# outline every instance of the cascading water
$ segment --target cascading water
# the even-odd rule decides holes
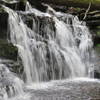
[[[31,83],[48,81],[51,80],[59,80],[68,78],[69,79],[80,77],[86,77],[90,76],[91,70],[92,69],[93,71],[93,61],[92,61],[94,54],[92,48],[93,44],[92,41],[91,36],[88,29],[84,23],[79,21],[78,18],[68,14],[66,14],[59,12],[54,11],[52,8],[47,5],[43,4],[48,7],[47,13],[44,13],[34,8],[33,8],[27,3],[25,12],[20,11],[16,12],[4,6],[3,7],[8,14],[9,14],[8,23],[10,38],[11,43],[18,48],[19,58],[20,56],[24,69],[25,76],[23,78],[24,82],[29,84]],[[10,90],[9,94],[10,92],[11,98],[14,94],[11,93],[17,92],[20,94],[24,94],[21,84],[23,83],[17,78],[20,81],[14,81],[16,85],[11,84],[11,89],[8,85],[8,87]],[[29,16],[29,18],[31,14],[32,22],[31,28],[27,25],[23,16]],[[7,92],[5,92],[6,94],[2,97],[4,97],[4,100],[8,100],[8,97]],[[8,72],[5,74],[10,73],[8,69],[7,68]],[[9,99],[12,100],[17,100],[16,98],[14,99]],[[12,73],[11,75],[15,77]],[[4,89],[3,87],[4,91],[6,91],[5,88]],[[28,97],[27,100],[29,100]],[[13,79],[8,79],[11,80]],[[20,86],[15,86],[18,85]],[[22,99],[17,99],[20,100]]]
[[[27,9],[26,13],[32,13],[34,14],[36,18],[33,18],[33,25],[32,29],[29,28],[23,21],[23,20],[20,15],[10,9],[6,7],[5,8],[9,15],[9,19],[8,19],[10,34],[10,39],[13,44],[18,47],[19,55],[21,57],[26,77],[26,81],[30,83],[31,82],[43,81],[50,80],[67,78],[84,77],[88,76],[88,72],[86,72],[87,68],[89,71],[90,59],[90,52],[89,52],[92,47],[92,43],[91,36],[86,26],[80,24],[82,23],[78,21],[77,17],[57,12],[56,11],[49,9],[48,12],[51,10],[52,14],[47,13],[43,13],[39,11],[28,6]],[[44,18],[46,19],[42,22],[40,22],[39,17]],[[76,40],[80,42],[76,43]]]
[[[92,38],[90,33],[88,29],[85,24],[86,23],[79,22],[78,18],[75,18],[74,22],[73,20],[74,29],[75,37],[78,42],[80,42],[78,46],[81,54],[81,59],[82,57],[83,62],[85,65],[87,69],[89,77],[90,75],[91,77],[91,71],[93,71],[94,63],[96,62],[93,61],[95,57],[95,54],[93,48],[92,49],[93,45]],[[93,78],[93,75],[92,76]]]
[[[0,100],[9,100],[7,99],[17,95],[25,93],[24,92],[22,86],[23,85],[23,81],[19,79],[19,78],[14,75],[14,73],[10,72],[6,65],[2,64],[2,60],[0,58]]]

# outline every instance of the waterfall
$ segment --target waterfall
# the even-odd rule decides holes
[[[98,90],[100,87],[100,83],[97,79],[91,79],[91,77],[93,78],[94,76],[94,70],[96,59],[95,54],[93,48],[93,44],[92,37],[90,33],[89,28],[87,27],[85,22],[79,20],[78,17],[73,15],[61,12],[56,11],[48,5],[46,4],[42,4],[47,7],[47,8],[46,12],[42,12],[32,7],[27,1],[25,11],[16,11],[2,5],[3,9],[8,13],[8,27],[7,32],[8,38],[7,36],[8,43],[13,44],[15,48],[16,46],[18,49],[18,56],[17,61],[20,65],[21,69],[22,70],[17,73],[17,69],[20,67],[16,68],[13,64],[16,62],[11,60],[13,63],[12,65],[7,63],[5,59],[0,59],[0,100],[63,100],[75,100],[87,100],[91,99],[91,97],[89,93],[93,88],[94,92],[91,94],[96,93],[98,96]],[[15,0],[14,0],[9,3],[17,2],[19,1]],[[75,98],[78,97],[78,99]]]
[[[14,45],[18,48],[18,52],[23,64],[24,68],[25,75],[25,79],[24,79],[27,83],[44,81],[69,78],[84,77],[88,77],[89,75],[89,71],[92,65],[91,60],[93,52],[92,47],[93,45],[91,36],[89,31],[85,24],[79,21],[78,18],[73,16],[69,14],[65,14],[60,12],[57,12],[52,9],[47,5],[45,5],[49,7],[46,13],[41,12],[34,8],[33,8],[28,4],[26,7],[26,11],[24,12],[20,12],[18,13],[6,7],[4,7],[6,11],[7,11],[9,15],[8,22],[9,26],[10,40],[13,45]],[[33,23],[31,28],[27,26],[22,16],[28,16],[28,14],[33,14],[32,19]]]
[[[26,12],[19,12],[27,15],[29,13],[33,13],[35,17],[33,17],[33,26],[31,30],[24,22],[20,14],[18,14],[12,10],[6,7],[4,7],[7,12],[8,12],[9,16],[8,22],[9,24],[10,36],[10,40],[13,44],[14,45],[18,47],[18,51],[24,67],[24,70],[26,79],[25,79],[27,83],[35,82],[51,80],[67,78],[84,77],[88,76],[90,67],[91,67],[91,61],[92,48],[93,44],[92,41],[91,36],[87,27],[78,20],[78,18],[71,15],[58,12],[57,12],[53,10],[48,6],[48,8],[47,13],[45,13],[41,12],[34,8],[33,8],[28,4],[26,7]],[[42,23],[40,19],[38,18],[44,18],[44,19]]]
[[[84,63],[86,67],[88,72],[88,76],[91,76],[91,71],[93,71],[94,67],[94,63],[93,59],[95,59],[95,54],[93,48],[93,44],[91,35],[88,28],[86,27],[85,23],[79,22],[78,18],[74,18],[76,19],[73,21],[74,28],[74,32],[76,36],[75,36],[78,41],[80,42],[79,46],[80,54],[81,52],[81,57],[83,61],[83,63]],[[93,75],[92,76],[93,78]]]

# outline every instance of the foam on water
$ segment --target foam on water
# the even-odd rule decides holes
[[[10,72],[6,65],[2,64],[2,60],[0,60],[0,100],[8,100],[8,98],[10,98],[16,95],[23,94],[24,93],[22,85],[23,85],[23,81],[14,75],[14,73]]]

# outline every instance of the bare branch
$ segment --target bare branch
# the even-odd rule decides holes
[[[87,14],[89,11],[91,7],[91,3],[90,1],[88,8],[85,13],[85,15],[83,19],[84,21],[86,19],[87,15]]]

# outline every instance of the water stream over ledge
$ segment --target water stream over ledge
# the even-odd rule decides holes
[[[95,62],[95,54],[94,54],[92,38],[88,28],[86,27],[85,22],[80,22],[77,17],[78,16],[72,16],[72,15],[59,12],[57,12],[54,10],[49,6],[45,4],[48,8],[46,13],[44,13],[36,9],[31,7],[31,6],[28,2],[26,6],[26,11],[14,11],[8,7],[2,6],[9,15],[8,22],[8,33],[10,36],[9,40],[12,44],[18,48],[18,53],[22,63],[24,71],[24,75],[21,76],[21,79],[17,77],[14,73],[10,72],[6,65],[2,64],[2,59],[0,62],[1,69],[0,70],[0,80],[5,80],[4,85],[2,82],[4,81],[1,81],[1,88],[2,87],[0,91],[6,93],[1,93],[0,100],[93,100],[90,98],[98,98],[100,94],[99,93],[98,92],[100,88],[100,84],[99,80],[93,79],[90,79],[91,76],[93,78],[93,73]],[[91,86],[93,90],[94,88],[95,93],[99,94],[91,96],[90,91],[91,93]],[[26,22],[27,18],[31,18],[31,25],[27,24]],[[2,76],[2,74],[4,70],[4,74]]]

